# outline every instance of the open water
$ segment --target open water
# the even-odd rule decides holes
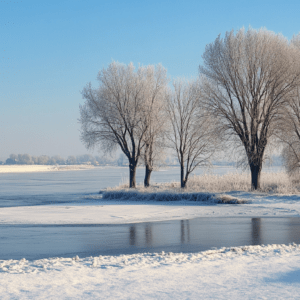
[[[73,257],[77,255],[81,257],[104,255],[110,255],[129,254],[145,252],[196,252],[215,248],[247,245],[300,243],[300,218],[197,218],[189,220],[126,224],[120,225],[0,225],[0,259],[18,259],[25,258],[29,260],[52,257]]]

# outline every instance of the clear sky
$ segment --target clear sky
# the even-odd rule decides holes
[[[197,0],[173,1],[155,0],[149,1],[79,0],[7,1],[0,1],[0,158],[5,159],[12,153],[28,153],[32,155],[52,155],[59,154],[64,157],[81,154],[88,152],[81,143],[79,137],[79,105],[84,103],[80,92],[86,84],[91,81],[93,85],[97,86],[96,78],[98,71],[114,60],[124,63],[156,64],[160,63],[167,68],[170,77],[195,77],[198,73],[198,67],[206,44],[213,42],[217,36],[231,30],[250,26],[256,29],[264,27],[277,33],[281,33],[289,39],[300,31],[300,1],[257,0],[247,1],[240,0],[206,1]]]

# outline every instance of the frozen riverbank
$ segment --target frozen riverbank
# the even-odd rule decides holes
[[[261,193],[233,192],[227,194],[249,201],[249,204],[216,204],[192,202],[188,201],[164,202],[159,202],[149,201],[145,202],[114,200],[105,201],[101,199],[101,196],[95,195],[86,196],[79,204],[46,205],[15,207],[3,207],[0,211],[0,224],[116,224],[146,222],[153,222],[157,221],[189,219],[200,217],[300,217],[300,195],[273,195]]]
[[[26,173],[39,172],[68,171],[73,170],[71,171],[89,169],[94,168],[94,166],[88,165],[65,165],[67,166],[61,165],[0,165],[0,174],[3,173]]]
[[[298,299],[300,292],[299,278],[300,274],[300,245],[271,245],[269,246],[258,246],[225,248],[196,253],[183,254],[163,253],[92,257],[84,258],[52,258],[35,261],[19,260],[0,261],[0,293],[2,299],[81,299],[85,298],[96,299],[217,299]]]

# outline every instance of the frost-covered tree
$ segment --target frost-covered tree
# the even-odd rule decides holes
[[[168,120],[167,115],[165,110],[166,102],[166,87],[167,81],[166,74],[165,70],[160,70],[158,73],[159,80],[149,82],[149,88],[151,97],[149,97],[145,103],[145,112],[144,121],[147,125],[147,129],[143,139],[144,145],[142,149],[142,159],[144,163],[145,167],[145,171],[144,186],[149,188],[150,182],[151,174],[155,167],[157,167],[162,162],[164,158],[165,140],[165,135],[168,124]]]
[[[145,171],[144,186],[149,188],[150,182],[151,174],[154,169],[159,167],[159,165],[163,163],[165,156],[165,150],[166,146],[165,137],[166,124],[169,120],[166,118],[161,118],[162,115],[165,115],[165,111],[161,111],[162,114],[154,118],[151,122],[148,130],[145,135],[144,144],[142,155],[142,158],[145,165]]]
[[[78,164],[91,164],[95,165],[96,163],[96,159],[90,154],[83,154],[85,155],[81,155],[77,156],[76,160]]]
[[[38,156],[38,164],[41,165],[45,165],[49,164],[49,160],[50,160],[49,156],[45,155],[40,155],[42,156]]]
[[[18,164],[21,164],[30,165],[34,164],[34,162],[29,154],[18,154]]]
[[[203,99],[200,86],[200,80],[190,81],[178,80],[173,83],[173,89],[169,91],[167,98],[167,104],[166,109],[170,123],[171,130],[167,135],[171,148],[175,150],[181,169],[180,175],[181,183],[181,188],[185,188],[190,174],[198,167],[202,165],[206,165],[215,152],[217,146],[218,136],[216,133],[214,124],[215,120],[210,117],[205,110],[203,103]]]
[[[291,175],[299,175],[300,169],[300,85],[295,91],[289,98],[286,106],[283,112],[281,120],[279,124],[279,132],[278,136],[283,143],[283,149],[282,154],[284,162],[287,172]],[[296,46],[300,51],[300,34],[293,37],[291,41],[291,45]]]
[[[9,158],[6,160],[5,164],[9,165],[13,164],[17,164],[18,160],[18,156],[15,154],[10,154]]]
[[[223,120],[220,129],[225,136],[236,138],[244,149],[251,172],[251,184],[253,189],[260,189],[260,177],[265,150],[270,140],[276,132],[282,110],[300,82],[300,59],[299,50],[291,44],[282,35],[271,32],[264,29],[256,30],[250,28],[246,32],[243,28],[236,32],[232,31],[226,33],[224,38],[219,37],[212,43],[207,45],[203,57],[203,65],[199,67],[200,73],[207,78],[203,86],[208,109],[213,116]]]
[[[76,165],[77,164],[77,160],[75,156],[68,156],[66,163],[66,164],[71,165]]]
[[[112,152],[119,146],[129,161],[129,187],[136,187],[136,170],[144,145],[144,141],[145,135],[149,127],[148,121],[149,117],[149,109],[156,101],[159,90],[164,88],[166,84],[166,70],[161,66],[153,66],[139,67],[136,71],[132,63],[128,65],[124,65],[116,62],[112,62],[107,69],[103,69],[99,72],[98,77],[100,85],[98,89],[94,89],[90,84],[85,87],[82,93],[85,103],[80,109],[81,138],[86,147],[89,148],[99,145],[105,153]]]
[[[56,164],[60,165],[64,165],[65,164],[65,160],[59,155],[54,155],[56,156],[52,156],[47,162],[47,164],[52,165],[56,165]]]

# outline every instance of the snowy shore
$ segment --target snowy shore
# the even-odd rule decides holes
[[[0,224],[118,224],[161,221],[168,220],[175,220],[190,219],[200,217],[300,217],[300,195],[273,195],[261,193],[233,192],[228,194],[250,202],[247,204],[218,204],[191,202],[190,201],[162,202],[149,201],[143,202],[115,200],[102,200],[100,195],[96,195],[86,196],[87,204],[83,201],[77,204],[71,204],[32,206],[8,207],[1,208],[0,213]]]
[[[163,253],[149,253],[130,255],[90,257],[86,258],[51,258],[34,261],[18,260],[0,261],[0,289],[1,299],[163,299],[298,299],[300,292],[300,245],[279,245],[255,246],[224,248],[202,252],[185,254]]]
[[[89,165],[65,165],[67,166],[61,165],[0,165],[0,174],[3,173],[22,173],[41,172],[62,171],[79,170],[90,169],[94,167],[95,166]]]

